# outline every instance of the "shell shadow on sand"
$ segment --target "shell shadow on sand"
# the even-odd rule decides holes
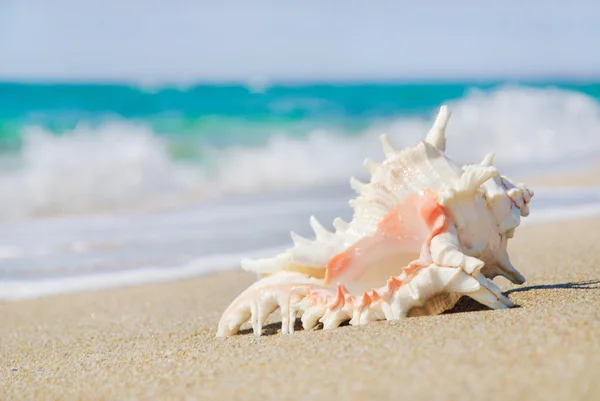
[[[554,284],[537,285],[521,287],[508,290],[502,293],[506,296],[510,295],[511,293],[524,292],[539,290],[568,289],[587,290],[596,289],[600,289],[600,282],[599,278],[594,280],[589,280],[577,282],[573,282]],[[490,310],[491,309],[483,305],[468,297],[462,297],[453,308],[443,313],[448,314],[467,312],[472,312]],[[520,305],[516,305],[516,307],[520,307]]]
[[[506,290],[503,294],[507,296],[512,293],[542,290],[567,289],[586,290],[600,289],[600,279],[554,284],[528,286]],[[466,296],[461,298],[453,308],[442,314],[448,314],[485,311],[491,309]],[[280,333],[281,325],[280,321],[264,325],[262,335],[266,336],[275,335]],[[302,324],[300,319],[296,319],[294,331],[303,331]],[[253,334],[252,329],[244,329],[238,332],[242,335]],[[348,326],[348,321],[339,326]],[[322,329],[322,324],[318,324],[317,329]],[[516,307],[520,307],[518,304]]]

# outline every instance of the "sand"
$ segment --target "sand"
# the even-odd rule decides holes
[[[538,176],[527,177],[524,182],[526,182],[531,188],[542,187],[581,187],[600,186],[600,161],[596,161],[589,164],[587,167],[570,172],[559,173],[555,174],[545,174]]]
[[[292,335],[277,335],[277,325],[270,326],[267,335],[257,339],[249,332],[230,338],[215,338],[216,325],[222,311],[237,294],[253,281],[253,277],[240,271],[178,282],[54,297],[0,305],[0,400],[60,399],[99,399],[274,400],[390,400],[600,400],[600,218],[531,226],[520,228],[510,246],[513,262],[529,280],[524,286],[512,286],[500,277],[495,280],[520,307],[502,311],[492,311],[464,298],[452,313],[430,317],[416,317],[397,322],[381,322],[359,327],[346,326],[332,331],[299,331]]]

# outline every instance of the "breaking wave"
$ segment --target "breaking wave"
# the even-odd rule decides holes
[[[205,147],[200,150],[203,157],[201,161],[180,160],[171,154],[172,141],[154,133],[149,125],[125,121],[111,122],[92,128],[83,125],[57,136],[38,126],[28,127],[22,131],[23,144],[16,162],[0,171],[0,218],[4,219],[57,214],[85,213],[103,210],[170,207],[217,198],[224,195],[303,187],[321,184],[346,182],[351,175],[363,176],[362,160],[367,156],[376,159],[382,158],[377,137],[384,132],[388,132],[397,147],[414,146],[428,130],[435,113],[432,109],[429,118],[407,116],[375,121],[358,135],[344,133],[342,129],[315,129],[300,138],[287,134],[283,126],[261,146],[245,146]],[[520,87],[505,87],[492,91],[473,91],[463,98],[449,102],[453,115],[448,131],[448,154],[459,162],[475,162],[488,152],[495,151],[498,164],[508,167],[517,166],[525,171],[544,166],[589,159],[600,154],[600,105],[595,98],[574,91]]]

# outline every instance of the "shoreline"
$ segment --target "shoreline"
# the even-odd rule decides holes
[[[491,311],[463,297],[453,314],[410,318],[397,322],[380,322],[358,327],[345,326],[331,331],[300,331],[288,336],[276,334],[256,338],[250,333],[222,339],[215,336],[218,319],[229,302],[255,278],[250,274],[238,271],[173,282],[50,297],[0,305],[0,337],[2,365],[0,372],[0,399],[58,398],[63,399],[119,399],[123,398],[188,399],[314,399],[396,399],[400,393],[414,400],[447,398],[505,400],[509,397],[520,399],[594,400],[600,393],[595,374],[600,370],[600,343],[596,342],[600,327],[600,247],[599,218],[534,225],[520,228],[509,246],[513,262],[528,280],[523,286],[515,286],[500,278],[495,281],[519,307],[503,311]],[[276,332],[278,327],[272,324],[267,331]]]
[[[282,238],[279,246],[243,252],[227,252],[200,256],[186,263],[160,266],[142,265],[134,268],[99,270],[79,275],[49,276],[33,279],[20,278],[0,281],[0,304],[4,302],[19,302],[29,299],[36,299],[64,294],[75,294],[88,291],[107,290],[113,288],[121,288],[204,277],[211,274],[239,270],[238,264],[241,259],[248,257],[262,257],[271,255],[290,246],[288,230],[284,230],[285,234]],[[534,225],[557,223],[577,219],[596,218],[600,216],[600,164],[597,170],[589,171],[581,177],[581,181],[577,181],[577,176],[571,177],[567,174],[560,179],[552,181],[553,185],[536,186],[536,180],[532,180],[534,191],[538,191],[537,199],[541,201],[542,189],[545,194],[540,208],[536,210],[534,205],[532,216],[523,219],[521,228]],[[575,193],[566,193],[566,196],[560,196],[563,189],[581,191],[579,195]],[[583,184],[599,184],[593,188]],[[168,216],[181,219],[181,215]]]

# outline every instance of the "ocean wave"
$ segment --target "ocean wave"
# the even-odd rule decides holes
[[[38,126],[24,128],[20,161],[17,167],[0,172],[0,218],[5,219],[54,214],[87,213],[101,210],[173,207],[231,194],[295,188],[346,181],[351,175],[364,176],[362,161],[365,157],[381,159],[377,135],[388,132],[397,147],[414,146],[429,128],[434,113],[433,109],[429,118],[401,117],[377,121],[359,135],[346,135],[341,130],[315,129],[300,138],[287,135],[283,126],[261,146],[235,146],[200,149],[204,159],[202,164],[179,160],[171,155],[169,142],[147,126],[130,122],[111,122],[93,128],[83,125],[57,136]],[[514,86],[487,91],[473,91],[463,98],[449,102],[453,115],[448,131],[448,154],[459,162],[475,162],[487,152],[495,151],[500,166],[520,166],[522,174],[537,166],[596,157],[600,152],[600,105],[597,100],[579,92],[548,88],[544,89]]]
[[[10,219],[32,216],[72,213],[85,213],[107,209],[136,208],[177,205],[184,199],[203,193],[205,179],[203,171],[199,168],[181,165],[170,158],[166,142],[158,137],[148,128],[136,124],[110,123],[94,129],[83,125],[58,137],[39,127],[28,127],[23,134],[23,144],[18,167],[0,173],[0,217]]]

